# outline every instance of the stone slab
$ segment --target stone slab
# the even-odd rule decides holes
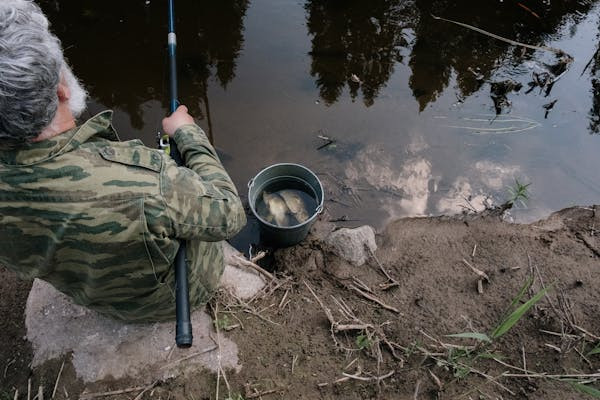
[[[33,367],[40,365],[46,361],[72,352],[72,361],[77,375],[85,382],[93,382],[108,378],[135,378],[149,383],[155,380],[173,377],[189,369],[201,367],[217,372],[220,363],[222,368],[240,368],[237,345],[221,334],[218,338],[209,315],[203,310],[194,311],[191,316],[194,339],[193,346],[188,349],[178,349],[175,345],[175,322],[139,324],[129,324],[110,319],[76,304],[49,284],[40,280],[35,280],[28,298],[26,312],[27,339],[33,344]],[[264,281],[256,274],[226,263],[223,283],[241,298],[253,297],[264,285]],[[227,260],[237,251],[228,245],[224,245]],[[221,346],[215,346],[218,340]]]

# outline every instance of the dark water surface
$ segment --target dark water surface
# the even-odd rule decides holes
[[[277,162],[298,162],[314,170],[325,184],[327,208],[334,218],[352,218],[348,225],[367,223],[379,227],[396,217],[459,212],[465,207],[478,206],[489,196],[496,204],[507,199],[507,188],[516,180],[532,183],[528,207],[512,212],[518,221],[532,220],[569,205],[597,203],[600,197],[600,82],[600,57],[593,58],[599,43],[598,5],[592,1],[528,1],[528,11],[514,1],[376,1],[195,0],[176,3],[181,102],[187,105],[223,155],[223,161],[242,194],[246,195],[246,184],[261,168]],[[39,0],[63,43],[75,72],[85,83],[91,94],[90,115],[105,108],[115,109],[115,126],[124,139],[139,138],[153,147],[155,134],[167,109],[166,66],[166,0],[84,1]],[[454,19],[521,42],[560,48],[575,58],[563,75],[554,53],[538,50],[525,50],[432,17]],[[508,93],[498,118],[490,92],[491,83],[511,78],[523,85],[521,91]],[[528,83],[549,71],[560,77],[549,93],[535,86],[530,92]],[[318,135],[336,140],[331,145],[318,149],[327,142]],[[546,116],[544,105],[557,100]]]

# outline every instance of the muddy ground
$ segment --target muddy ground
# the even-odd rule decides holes
[[[389,225],[377,238],[379,248],[368,264],[357,268],[337,258],[314,235],[300,245],[275,253],[275,264],[278,278],[262,296],[244,305],[221,293],[211,308],[217,311],[217,327],[238,344],[242,368],[240,372],[225,371],[226,377],[200,370],[163,382],[144,392],[140,389],[117,395],[97,397],[107,399],[214,399],[218,388],[220,399],[373,399],[594,399],[594,386],[600,389],[600,355],[593,351],[600,342],[600,239],[596,230],[600,223],[595,206],[568,208],[530,225],[511,224],[489,215],[402,219]],[[41,384],[45,399],[51,398],[60,366],[65,363],[54,399],[77,398],[83,391],[96,393],[145,386],[135,380],[108,381],[85,385],[75,377],[67,356],[30,371],[31,348],[24,338],[23,311],[29,284],[17,281],[12,273],[0,268],[0,364],[0,400],[13,399],[16,388],[20,398],[26,398],[28,378],[35,393]],[[546,288],[547,292],[507,332],[494,339],[492,333],[509,313]],[[446,336],[465,332],[486,333],[492,342]],[[534,281],[515,304],[510,305],[527,282]]]

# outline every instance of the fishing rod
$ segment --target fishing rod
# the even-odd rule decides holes
[[[175,258],[175,280],[176,314],[176,345],[181,348],[191,347],[193,339],[190,315],[188,276],[186,257],[186,244],[185,240],[180,240],[180,246]],[[174,14],[174,0],[168,0],[168,48],[169,70],[169,107],[171,115],[177,109],[178,105],[176,47],[175,19]],[[165,152],[171,156],[178,166],[184,166],[183,160],[174,140],[165,135],[160,139],[160,146]]]

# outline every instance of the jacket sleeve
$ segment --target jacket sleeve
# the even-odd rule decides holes
[[[241,230],[246,223],[245,212],[234,184],[222,165],[214,149],[199,126],[195,125],[184,125],[175,132],[174,138],[186,167],[178,167],[172,159],[165,157],[165,162],[161,177],[161,192],[169,218],[174,236],[180,239],[199,239],[205,241],[220,241],[231,237]]]

